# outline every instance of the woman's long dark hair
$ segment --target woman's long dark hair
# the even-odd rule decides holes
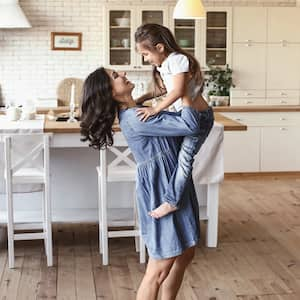
[[[177,43],[174,36],[170,30],[166,27],[161,25],[152,23],[148,23],[138,27],[135,33],[135,43],[143,43],[143,46],[151,51],[154,50],[156,45],[160,43],[164,45],[165,49],[167,55],[174,52],[183,54],[187,57],[189,61],[189,65],[190,73],[196,84],[201,86],[203,88],[204,81],[198,61],[190,54],[182,49]],[[158,80],[158,72],[155,66],[153,69],[153,79],[156,87],[160,88]]]
[[[113,143],[113,132],[112,128],[118,109],[118,103],[114,99],[112,95],[112,88],[110,78],[105,69],[102,66],[87,76],[84,82],[81,103],[81,118],[80,131],[82,136],[81,141],[89,141],[89,146],[100,150],[112,145]]]

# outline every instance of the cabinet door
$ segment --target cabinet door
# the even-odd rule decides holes
[[[115,69],[131,69],[135,64],[135,60],[134,53],[132,50],[132,45],[134,44],[133,37],[133,29],[134,23],[133,14],[133,9],[126,7],[110,7],[105,9],[104,17],[105,17],[106,30],[104,30],[104,39],[105,65],[106,65]]]
[[[176,41],[181,48],[196,57],[202,67],[201,56],[202,51],[201,46],[201,31],[204,24],[204,20],[199,20],[177,19],[172,19],[174,7],[170,7],[169,20],[169,27],[173,33],[175,37]]]
[[[236,43],[255,42],[259,42],[264,43],[267,39],[267,9],[262,7],[234,7],[233,12],[233,42]]]
[[[268,30],[268,42],[275,43],[281,43],[281,41],[286,41],[292,43],[300,43],[300,30],[299,32],[300,24],[300,8],[294,7],[273,7],[268,9],[268,22],[267,26]]]
[[[236,86],[236,89],[240,89],[245,90],[249,89],[258,90],[264,90],[266,86],[265,82],[266,72],[266,45],[262,44],[241,44],[233,43],[232,67],[234,71],[233,76],[234,82]]]
[[[267,89],[299,89],[300,85],[300,44],[287,44],[283,45],[279,44],[267,44]]]
[[[261,161],[261,171],[300,171],[300,165],[299,148],[300,142],[299,127],[266,127],[262,128]]]
[[[138,26],[139,26],[143,24],[150,23],[154,23],[166,26],[168,26],[168,7],[166,6],[162,8],[157,9],[159,8],[152,6],[139,6],[137,9],[137,13],[136,17],[137,17],[135,30]],[[153,68],[152,67],[149,63],[144,61],[142,56],[135,52],[136,62],[135,70],[136,69],[146,70],[150,70]],[[133,39],[134,41],[134,37],[133,35]],[[132,50],[135,51],[135,49]]]
[[[246,131],[239,132],[229,131],[224,131],[224,168],[225,172],[259,172],[260,167],[259,163],[260,159],[260,128],[256,127],[248,127]]]
[[[206,66],[209,64],[213,65],[222,66],[227,64],[231,65],[231,47],[232,41],[231,35],[232,29],[232,12],[231,8],[207,8],[206,17],[206,25],[203,32],[204,40],[203,52],[204,56],[205,56],[203,60]]]

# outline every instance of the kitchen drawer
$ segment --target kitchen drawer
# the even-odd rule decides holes
[[[264,98],[247,98],[249,99],[243,98],[231,98],[230,101],[230,105],[233,106],[251,106],[262,105],[266,105],[266,99]]]
[[[258,113],[254,112],[256,113],[249,112],[251,113],[235,112],[229,112],[227,113],[222,113],[224,116],[237,121],[248,126],[262,126],[262,125],[264,122],[264,117]]]
[[[268,105],[299,105],[299,98],[267,98],[266,103]]]
[[[230,112],[226,113],[221,113],[225,116],[248,126],[262,126],[260,127],[277,126],[279,127],[284,126],[300,126],[300,112],[252,112],[248,113],[238,112]]]
[[[268,90],[266,91],[267,95],[267,98],[299,98],[299,91],[297,90]]]
[[[231,91],[231,97],[234,98],[265,98],[265,90],[238,90],[234,89],[232,90]]]

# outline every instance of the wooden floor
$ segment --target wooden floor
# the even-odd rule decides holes
[[[276,176],[258,177],[241,176],[233,178],[227,178],[221,187],[219,227],[219,245],[217,249],[205,249],[203,239],[197,250],[195,259],[188,269],[178,300],[198,299],[224,300],[300,300],[300,178],[295,176]],[[111,252],[111,266],[102,268],[97,246],[97,224],[66,225],[54,224],[54,241],[55,267],[47,268],[41,241],[18,242],[16,248],[16,270],[7,269],[7,252],[5,243],[0,246],[0,299],[80,299],[84,300],[95,299],[108,299],[133,300],[146,266],[140,265],[131,239],[116,239],[110,242]],[[201,223],[203,233],[206,225]]]

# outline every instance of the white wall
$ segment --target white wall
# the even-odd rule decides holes
[[[104,59],[104,50],[102,39],[104,30],[103,23],[102,7],[104,3],[119,1],[115,0],[106,1],[102,0],[21,0],[20,4],[33,26],[29,29],[0,29],[0,104],[9,101],[23,101],[27,99],[38,97],[55,97],[57,87],[60,81],[67,77],[74,77],[85,78],[87,74],[103,63]],[[52,51],[50,44],[50,35],[52,31],[59,32],[82,32],[82,51]],[[269,5],[296,6],[296,0],[275,1],[271,0],[242,0],[226,1],[217,0],[213,1],[204,1],[205,5],[213,6],[250,5]],[[145,77],[148,73],[132,73],[128,75],[132,81]],[[134,1],[128,3],[154,3],[150,0]],[[176,3],[172,0],[164,0],[156,3]]]

